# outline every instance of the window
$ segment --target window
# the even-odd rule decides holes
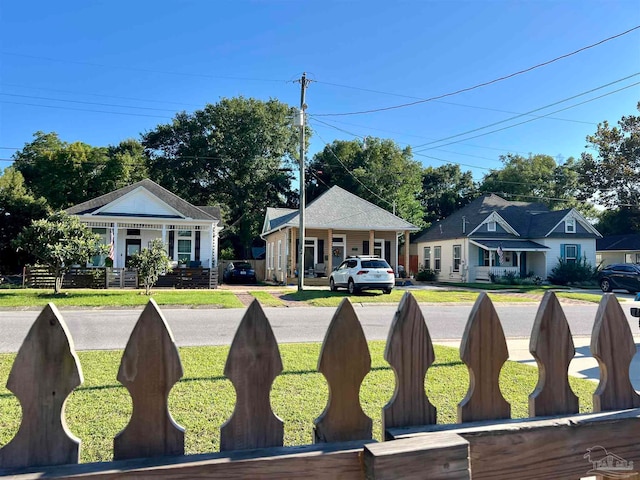
[[[268,269],[273,270],[274,264],[274,243],[272,242],[268,244]]]
[[[278,247],[277,245],[278,251],[278,257],[277,262],[278,270],[282,270],[282,241],[280,240],[278,240]]]
[[[424,247],[424,269],[426,270],[430,270],[431,268],[431,248],[429,247]]]
[[[434,249],[434,268],[437,272],[441,271],[441,247],[439,246],[435,246]]]
[[[494,221],[489,221],[487,224],[487,230],[493,232],[497,231],[496,230],[496,222]]]
[[[178,239],[178,261],[181,263],[189,263],[191,256],[191,239]]]
[[[461,255],[461,245],[454,245],[453,248],[453,271],[458,272],[460,271]]]
[[[482,249],[482,261],[481,266],[490,266],[490,251]]]
[[[577,259],[577,245],[565,245],[565,259],[567,263],[575,263]]]
[[[183,237],[178,239],[177,246],[177,255],[179,263],[187,263],[191,260],[192,248],[192,241],[190,237],[193,235],[191,231],[178,230],[178,237]]]
[[[373,255],[381,258],[385,258],[384,242],[385,241],[380,239],[376,239],[375,238],[374,243]]]
[[[565,233],[576,233],[576,222],[575,218],[570,218],[565,220]]]

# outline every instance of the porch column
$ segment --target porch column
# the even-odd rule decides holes
[[[517,251],[515,253],[517,257],[517,265],[519,270],[522,271],[521,262],[521,253],[523,252]]]
[[[490,248],[489,251],[489,267],[491,268],[493,265],[493,261],[494,253]]]
[[[404,259],[405,265],[405,271],[408,279],[410,272],[410,237],[410,232],[407,230],[404,231],[405,246]]]
[[[326,266],[326,272],[327,276],[329,276],[333,268],[332,266],[333,248],[332,240],[333,236],[333,231],[330,227],[327,232],[328,238],[328,243],[327,241],[328,249],[328,259],[325,264]],[[346,249],[346,244],[345,246],[345,251]]]
[[[291,278],[295,278],[295,271],[297,259],[297,252],[295,247],[296,245],[296,229],[292,227],[289,229],[290,235],[290,250],[289,254],[290,266],[289,275]]]
[[[209,234],[209,240],[211,248],[210,253],[210,258],[208,266],[210,268],[217,267],[217,241],[218,237],[216,227],[214,224],[211,224]]]
[[[167,243],[166,232],[166,224],[163,224],[162,227],[162,240],[164,246],[165,244],[165,247]]]
[[[120,268],[125,266],[120,264],[117,245],[118,245],[118,224],[117,222],[113,222],[113,250],[114,254],[113,265],[114,268]]]
[[[374,230],[370,230],[369,235],[369,255],[374,255],[375,247],[374,249],[375,241],[375,232]]]

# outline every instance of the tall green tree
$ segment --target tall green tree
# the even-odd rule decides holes
[[[143,144],[150,158],[149,166],[152,179],[196,205],[220,204],[225,215],[226,227],[222,234],[226,236],[221,248],[233,245],[237,256],[248,257],[253,239],[259,236],[266,206],[290,206],[295,203],[291,186],[292,174],[287,167],[297,156],[299,131],[292,126],[293,108],[276,100],[262,101],[250,98],[237,97],[225,99],[190,113],[183,112],[176,115],[170,124],[161,125],[143,135]]]
[[[56,133],[35,132],[33,141],[25,145],[23,149],[14,155],[14,166],[23,175],[26,184],[36,197],[44,197],[54,209],[65,208],[101,195],[139,180],[146,176],[146,160],[142,146],[134,140],[126,140],[117,146],[103,147],[96,147],[80,142],[68,143],[61,140]]]
[[[638,221],[640,217],[640,115],[635,115],[624,116],[617,122],[617,126],[612,126],[606,121],[599,124],[595,133],[587,137],[587,147],[593,149],[595,153],[583,152],[577,166],[580,177],[579,199],[584,200],[592,200],[606,207],[608,211],[601,217],[602,228],[609,233],[619,233],[640,232],[640,225]],[[640,110],[640,101],[636,107]]]
[[[459,165],[447,164],[439,167],[426,167],[422,174],[422,190],[420,194],[420,200],[424,213],[424,223],[429,224],[447,217],[457,210],[465,206],[478,195],[477,187],[470,171],[462,172]]]
[[[24,228],[30,224],[32,220],[44,218],[49,215],[50,211],[45,199],[41,198],[35,199],[26,188],[22,175],[12,167],[7,167],[0,176],[0,272],[8,274],[17,273],[23,265],[34,260],[25,252],[19,252],[12,246],[12,242]]]
[[[84,264],[94,256],[108,253],[109,247],[102,244],[100,236],[95,234],[77,218],[60,211],[53,214],[45,219],[35,220],[21,232],[13,242],[13,246],[18,250],[23,250],[34,256],[41,265],[49,267],[55,278],[55,294],[59,293],[62,287],[63,276],[75,264]]]
[[[316,198],[332,186],[337,185],[389,211],[395,211],[398,216],[418,226],[424,225],[422,206],[418,198],[422,187],[422,165],[414,160],[409,147],[402,149],[393,140],[367,137],[366,141],[356,140],[347,141],[337,140],[315,155],[309,165],[308,186],[308,202]]]
[[[557,209],[575,207],[588,217],[594,217],[593,205],[580,202],[576,199],[579,183],[579,176],[574,158],[570,158],[561,164],[557,164],[554,158],[548,155],[538,154],[527,157],[514,154],[509,154],[500,157],[504,167],[492,171],[483,178],[479,188],[481,192],[493,192],[510,200],[542,203],[552,209]]]

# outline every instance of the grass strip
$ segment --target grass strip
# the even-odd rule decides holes
[[[264,307],[280,307],[285,305],[283,301],[278,298],[274,297],[270,292],[262,291],[250,291],[249,294],[259,300],[260,304]]]
[[[56,296],[51,290],[33,289],[6,289],[0,291],[0,307],[28,307],[43,306],[50,302],[54,302],[59,307],[71,306],[82,307],[121,307],[142,306],[146,304],[149,299],[142,290],[114,290],[69,289]],[[242,304],[231,291],[217,290],[154,290],[151,296],[160,305],[207,305],[222,308],[243,308]]]
[[[338,306],[341,300],[347,295],[353,303],[399,303],[406,290],[402,289],[394,289],[391,294],[386,295],[375,291],[371,292],[365,291],[358,295],[349,295],[346,291],[331,292],[324,290],[307,290],[300,292],[293,292],[283,296],[284,300],[305,302],[313,306],[324,307],[333,307]],[[449,290],[426,290],[412,289],[409,290],[418,302],[427,303],[474,303],[480,293],[476,291]],[[531,302],[537,300],[506,294],[489,294],[492,301],[502,303],[514,303]]]
[[[180,349],[185,376],[172,390],[169,400],[170,410],[175,420],[185,428],[186,453],[190,454],[218,451],[220,426],[231,416],[236,398],[232,384],[222,375],[229,347],[190,347]],[[82,440],[81,462],[110,461],[112,457],[113,437],[126,426],[131,414],[132,406],[129,394],[115,379],[123,351],[84,351],[78,353],[86,382],[70,396],[65,408],[69,429]],[[324,377],[316,372],[320,343],[302,344],[284,344],[280,346],[284,370],[274,383],[270,399],[274,410],[285,423],[285,445],[311,444],[313,420],[321,414],[327,402],[328,390]],[[460,360],[457,349],[435,345],[436,363],[428,370],[426,386],[427,395],[438,410],[438,423],[456,423],[456,406],[465,396],[469,382],[468,370]],[[381,410],[393,394],[395,383],[393,371],[383,358],[384,341],[370,342],[372,370],[364,380],[360,394],[363,410],[374,420],[374,437],[381,440]],[[507,362],[502,370],[500,384],[504,396],[512,405],[512,417],[527,418],[527,397],[534,390],[538,377],[537,369],[514,362]],[[21,416],[19,402],[4,386],[0,391],[0,444],[5,445],[17,432]],[[581,412],[591,411],[592,397],[597,383],[570,377],[571,386],[580,399]],[[0,384],[5,385],[15,354],[2,354],[0,358]]]

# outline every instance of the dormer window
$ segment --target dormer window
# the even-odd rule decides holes
[[[487,231],[494,232],[496,231],[496,222],[494,221],[490,221],[488,222],[487,223]]]
[[[569,218],[565,220],[565,233],[576,233],[576,222],[575,218]]]

